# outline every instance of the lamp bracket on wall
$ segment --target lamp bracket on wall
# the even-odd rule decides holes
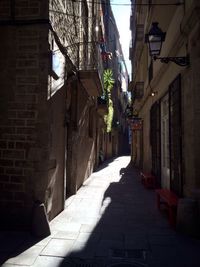
[[[152,22],[152,26],[147,34],[145,34],[145,42],[148,44],[149,48],[149,52],[151,57],[155,60],[160,59],[161,62],[164,63],[174,62],[176,64],[183,67],[187,66],[190,64],[189,60],[189,56],[187,55],[183,57],[159,57],[159,56],[161,52],[162,45],[165,40],[166,34],[166,32],[163,32],[160,27],[158,27],[159,22]]]
[[[154,56],[153,59],[155,60],[159,59],[162,63],[166,63],[166,64],[170,62],[174,62],[176,64],[180,66],[183,66],[184,67],[189,65],[190,64],[189,57],[190,56],[182,57],[160,57]]]

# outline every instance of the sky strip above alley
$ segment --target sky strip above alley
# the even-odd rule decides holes
[[[131,33],[129,29],[130,27],[130,20],[131,4],[130,0],[112,0],[110,1],[112,9],[116,22],[119,31],[120,37],[120,43],[121,43],[124,56],[126,64],[128,71],[129,77],[131,77],[131,63],[129,59],[129,46],[131,38]]]

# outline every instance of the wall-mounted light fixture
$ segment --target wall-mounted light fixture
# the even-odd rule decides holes
[[[155,91],[151,91],[150,94],[151,97],[153,97],[158,93]]]
[[[189,56],[179,57],[159,57],[161,51],[162,45],[162,44],[165,40],[166,32],[163,32],[158,26],[158,22],[153,22],[150,30],[149,33],[145,34],[145,43],[148,43],[149,47],[149,52],[151,57],[155,60],[160,59],[161,62],[163,63],[167,63],[171,61],[180,66],[188,66],[189,64]]]

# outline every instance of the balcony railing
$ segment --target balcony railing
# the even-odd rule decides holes
[[[84,87],[90,96],[98,96],[102,95],[103,91],[103,64],[99,45],[95,42],[84,42],[76,44],[73,48],[73,51],[71,51],[70,56],[71,59],[74,64],[77,68],[79,72],[79,77]]]

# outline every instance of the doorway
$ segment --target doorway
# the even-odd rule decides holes
[[[170,166],[171,190],[173,190],[177,195],[181,196],[182,194],[182,174],[183,176],[182,169],[182,127],[181,123],[182,119],[181,112],[181,77],[180,75],[170,84],[169,89],[169,94],[170,126],[170,130],[169,134],[170,138]]]
[[[170,162],[169,155],[170,157],[169,138],[169,94],[167,93],[161,100],[161,184],[162,188],[165,188],[170,189]]]
[[[156,102],[155,102],[151,108],[150,113],[150,139],[152,155],[152,174],[155,175],[156,179],[156,184],[159,188],[161,185],[161,140],[161,136],[160,138],[161,132],[161,124],[160,117],[161,119],[160,112],[160,101]]]

